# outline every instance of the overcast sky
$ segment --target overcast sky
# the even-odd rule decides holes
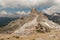
[[[13,13],[22,12],[23,11],[28,12],[33,8],[37,8],[38,11],[45,10],[43,9],[48,9],[48,10],[52,8],[53,6],[57,7],[57,10],[60,11],[60,0],[0,0],[0,14],[4,14],[4,15],[9,13]]]
[[[0,12],[2,10],[6,10],[7,12],[14,11],[12,12],[16,11],[20,11],[24,10],[25,11],[30,11],[28,10],[35,7],[36,8],[42,8],[40,10],[44,9],[45,8],[49,7],[55,4],[55,0],[0,0]],[[57,1],[57,3],[58,3],[58,2]]]
[[[25,12],[25,9],[29,10],[31,8],[35,8],[33,7],[38,8],[42,8],[40,10],[44,9],[48,7],[50,7],[55,5],[59,5],[60,1],[60,0],[0,0],[0,10],[12,11],[10,10],[15,11],[20,11],[24,10]]]

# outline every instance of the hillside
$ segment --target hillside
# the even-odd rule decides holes
[[[2,38],[6,40],[15,40],[15,38],[18,38],[18,39],[16,39],[16,40],[20,40],[21,39],[21,40],[48,40],[49,39],[50,40],[49,38],[51,37],[49,36],[50,34],[53,36],[51,39],[53,40],[53,37],[56,37],[56,34],[59,35],[59,32],[60,32],[60,25],[56,23],[55,23],[52,21],[48,19],[48,17],[43,14],[42,12],[37,12],[37,10],[34,7],[29,15],[29,16],[24,16],[24,17],[22,17],[14,21],[12,21],[7,25],[1,28],[0,28],[0,33],[1,35],[0,36],[1,36],[1,40]],[[6,36],[6,38],[3,37]],[[58,38],[59,39],[60,37]],[[38,39],[35,39],[38,38]],[[45,37],[45,36],[47,36]],[[46,37],[48,37],[46,38]],[[6,38],[8,38],[6,39]],[[42,39],[42,38],[44,38]],[[3,35],[4,34],[4,35]],[[21,38],[22,37],[22,38]],[[24,37],[25,37],[25,38]],[[57,39],[57,38],[56,39]]]

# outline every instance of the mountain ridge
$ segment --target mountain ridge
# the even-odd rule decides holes
[[[25,35],[26,34],[30,34],[32,32],[36,32],[36,30],[38,30],[42,32],[46,32],[51,29],[60,29],[60,25],[57,24],[51,21],[44,15],[43,14],[42,12],[37,12],[37,10],[36,9],[32,9],[32,10],[29,16],[25,17],[22,17],[16,20],[11,22],[7,25],[5,27],[1,28],[0,29],[1,30],[0,33],[4,33],[8,34],[6,33],[10,34],[14,34],[18,35],[16,34],[20,35],[19,34]],[[28,31],[29,29],[29,33]],[[41,28],[42,28],[42,29],[41,30]],[[27,31],[27,29],[28,29],[28,30]],[[22,34],[22,33],[23,33],[24,34]]]

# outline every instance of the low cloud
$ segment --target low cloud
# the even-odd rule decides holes
[[[55,13],[57,8],[56,6],[52,6],[52,7],[45,9],[43,9],[43,12],[47,14],[52,15],[52,13]]]
[[[54,13],[60,13],[60,0],[53,0],[54,5],[53,5],[50,7],[46,9],[43,9],[43,12],[48,14],[51,15]]]
[[[44,9],[43,10],[44,13],[51,15],[54,13],[60,13],[60,6],[51,6],[50,8]]]
[[[60,0],[54,0],[55,5],[60,6]]]
[[[19,11],[15,13],[8,13],[5,11],[1,11],[0,13],[0,17],[9,17],[10,18],[19,17],[27,15],[31,14],[29,13],[31,12],[26,12],[22,11],[22,12]]]
[[[0,7],[7,8],[7,7],[14,8],[27,8],[40,7],[44,7],[50,5],[51,7],[43,10],[46,11],[44,12],[50,13],[50,12],[47,11],[51,11],[51,14],[52,13],[56,11],[60,12],[60,0],[0,0]],[[27,13],[23,11],[22,12],[18,11],[14,14],[15,13],[7,13],[7,12],[2,10],[0,13],[0,17],[17,17],[23,15],[27,15]],[[28,14],[30,13],[29,11]]]
[[[0,6],[5,7],[14,7],[12,8],[16,7],[27,8],[28,7],[29,8],[41,6],[48,5],[52,5],[53,3],[53,1],[51,0],[0,0]]]
[[[16,14],[21,15],[26,15],[30,14],[30,10],[29,12],[21,11],[22,12],[19,11],[17,12],[16,13]]]

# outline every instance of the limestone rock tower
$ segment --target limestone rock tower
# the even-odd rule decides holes
[[[38,13],[36,9],[37,8],[32,8],[31,13],[35,15],[39,14]]]

